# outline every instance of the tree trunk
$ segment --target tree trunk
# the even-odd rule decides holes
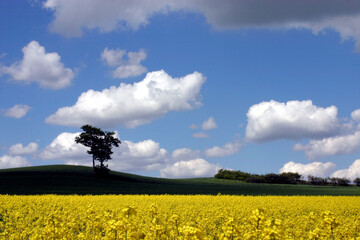
[[[95,176],[95,160],[94,155],[92,161],[93,159],[93,173]]]

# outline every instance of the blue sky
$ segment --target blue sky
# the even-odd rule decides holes
[[[360,3],[356,1],[303,0],[273,1],[228,0],[220,3],[214,0],[178,1],[111,1],[81,0],[11,1],[0,1],[0,168],[57,164],[91,165],[91,159],[83,146],[73,143],[82,125],[88,124],[117,133],[123,144],[115,150],[109,165],[110,169],[160,177],[193,177],[212,176],[221,168],[225,168],[261,174],[265,173],[291,171],[306,175],[346,177],[352,179],[360,176],[360,81]]]

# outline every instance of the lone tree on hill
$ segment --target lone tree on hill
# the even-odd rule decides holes
[[[79,136],[75,138],[75,142],[91,148],[87,152],[88,154],[92,154],[93,166],[93,174],[106,174],[109,172],[108,165],[104,165],[104,163],[111,159],[112,149],[113,146],[118,147],[121,142],[120,140],[114,137],[115,132],[108,132],[104,131],[99,128],[94,127],[90,125],[85,125],[81,127],[83,131]],[[95,165],[95,161],[99,161],[101,165]]]

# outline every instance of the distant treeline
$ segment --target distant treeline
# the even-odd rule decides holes
[[[279,174],[272,173],[261,175],[244,172],[237,170],[233,171],[233,170],[220,169],[214,178],[222,179],[226,179],[242,181],[250,183],[260,183],[283,184],[300,184],[323,185],[344,186],[348,186],[351,182],[349,179],[343,178],[324,178],[312,176],[308,176],[308,180],[306,181],[302,180],[302,176],[298,173],[286,172]],[[360,178],[355,178],[354,183],[360,187]]]

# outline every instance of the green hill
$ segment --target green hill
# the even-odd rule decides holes
[[[94,177],[92,173],[92,168],[81,166],[59,165],[50,165],[33,167],[6,169],[0,170],[0,194],[19,194],[23,195],[34,194],[77,194],[81,195],[86,194],[208,194],[215,195],[219,193],[223,194],[238,195],[355,195],[360,196],[360,187],[352,186],[345,187],[298,185],[272,184],[254,184],[235,181],[210,178],[178,179],[170,179],[146,177],[137,175],[111,171],[107,179]]]

